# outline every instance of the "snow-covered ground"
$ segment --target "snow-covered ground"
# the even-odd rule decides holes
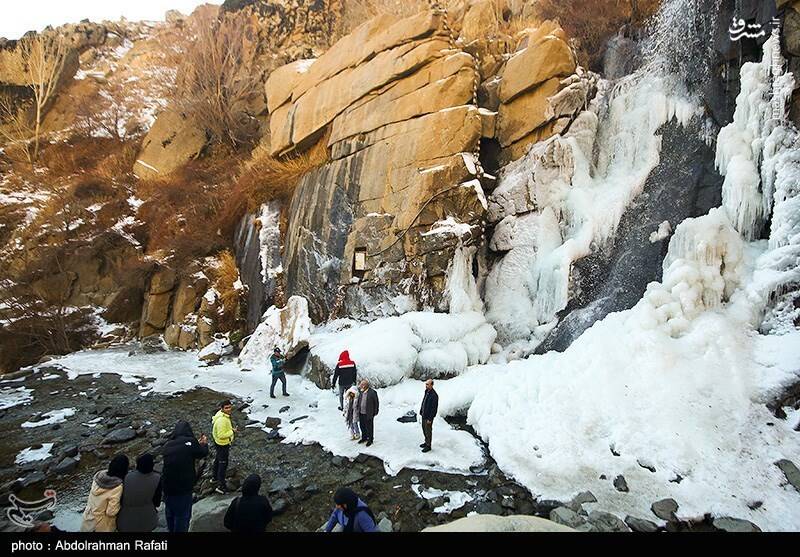
[[[15,459],[15,464],[20,465],[43,460],[52,457],[51,451],[54,444],[52,443],[45,443],[35,449],[31,447],[26,448],[21,451],[18,454]]]

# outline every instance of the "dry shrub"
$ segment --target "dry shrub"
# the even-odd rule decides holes
[[[239,272],[234,255],[230,250],[225,250],[219,253],[217,265],[210,269],[214,287],[219,297],[222,311],[216,327],[220,330],[232,330],[236,323],[241,301],[242,290],[234,287],[239,281]]]
[[[137,218],[146,224],[144,242],[149,252],[162,250],[173,253],[175,265],[181,265],[193,259],[207,256],[225,247],[230,241],[217,226],[220,214],[232,189],[223,183],[222,179],[233,162],[229,159],[213,157],[190,162],[172,174],[138,182],[136,195],[144,201],[137,214]]]
[[[258,123],[249,109],[253,100],[263,93],[262,71],[257,63],[257,32],[254,19],[245,11],[233,13],[226,13],[219,17],[210,12],[203,12],[191,20],[192,26],[190,32],[195,38],[184,51],[179,53],[176,85],[174,89],[173,108],[195,119],[201,127],[207,130],[214,141],[226,144],[236,149],[253,143],[258,133]]]
[[[607,41],[625,25],[639,26],[654,14],[660,5],[661,0],[593,0],[589,2],[582,0],[539,0],[533,7],[535,16],[542,20],[549,19],[557,19],[568,35],[578,41],[581,61],[591,69],[597,71],[602,70],[602,60],[605,53]]]
[[[247,209],[254,212],[261,204],[275,200],[288,201],[300,179],[311,171],[329,161],[327,146],[328,138],[327,134],[322,137],[311,147],[302,153],[279,157],[272,157],[266,148],[259,146],[253,153],[253,157],[243,172],[236,181],[236,188],[243,193],[247,201]]]
[[[122,141],[110,138],[100,138],[77,136],[68,140],[47,145],[42,149],[40,162],[47,170],[50,178],[66,177],[87,172],[94,173],[109,180],[113,180],[131,174],[139,144],[139,140],[128,140]]]

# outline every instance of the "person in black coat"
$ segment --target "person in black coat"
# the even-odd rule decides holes
[[[432,428],[433,420],[437,414],[438,410],[438,395],[433,388],[433,379],[428,379],[425,384],[425,392],[420,409],[420,412],[424,441],[420,446],[423,452],[428,452],[431,450],[432,436]]]
[[[341,352],[337,365],[334,370],[334,374],[332,380],[332,388],[335,389],[338,379],[339,385],[339,411],[343,410],[343,401],[344,393],[348,391],[356,382],[357,370],[355,363],[350,359],[349,352],[346,350]]]
[[[231,503],[224,517],[224,526],[232,532],[245,533],[264,532],[266,527],[271,520],[273,512],[269,500],[265,496],[258,494],[262,481],[258,474],[252,474],[244,480],[242,487],[242,496],[235,498]]]
[[[357,406],[359,413],[359,423],[362,435],[358,443],[365,443],[367,447],[372,445],[374,441],[374,417],[378,414],[379,408],[379,401],[377,393],[370,385],[368,381],[365,379],[360,382],[360,391],[357,400]]]
[[[209,451],[205,434],[196,439],[189,423],[185,421],[178,421],[170,438],[164,446],[163,451],[163,464],[162,483],[167,524],[169,532],[184,532],[188,531],[192,507],[192,491],[196,481],[195,460],[206,457]]]

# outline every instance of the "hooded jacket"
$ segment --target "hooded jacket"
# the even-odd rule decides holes
[[[157,508],[160,504],[162,488],[160,475],[156,472],[143,473],[137,469],[127,474],[123,483],[123,490],[121,504],[121,509],[117,517],[117,529],[121,532],[149,532],[154,530],[158,523],[158,513]]]
[[[123,488],[123,480],[110,475],[103,469],[95,474],[86,507],[83,513],[83,520],[81,526],[81,532],[112,532],[116,530],[116,517],[120,510],[120,504]]]
[[[272,518],[272,510],[269,500],[264,496],[259,494],[261,479],[258,475],[252,474],[245,479],[242,486],[242,495],[232,501],[224,517],[224,526],[233,532],[264,532],[266,527]]]
[[[355,384],[357,375],[357,369],[355,363],[350,358],[349,351],[345,350],[340,354],[339,359],[334,371],[332,382],[332,386],[335,386],[338,379],[340,386],[346,386]]]
[[[194,461],[207,456],[209,451],[208,447],[199,444],[192,431],[190,424],[184,421],[179,421],[176,425],[171,437],[164,446],[163,453],[163,469],[162,478],[163,492],[165,496],[191,494],[196,480]]]
[[[223,446],[231,444],[234,438],[234,433],[230,417],[220,409],[212,418],[212,436],[215,444]]]
[[[366,504],[350,488],[339,488],[334,496],[334,502],[341,505],[345,505],[346,511],[335,507],[325,527],[325,532],[331,532],[338,522],[342,527],[344,532],[378,532],[378,530],[373,513]]]
[[[358,423],[358,418],[359,412],[357,404],[358,404],[358,390],[354,385],[345,392],[345,402],[343,412],[347,425],[349,426],[354,422]],[[349,398],[350,392],[354,395],[352,399]]]

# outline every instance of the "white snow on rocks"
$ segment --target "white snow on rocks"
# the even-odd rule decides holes
[[[418,484],[412,487],[412,491],[419,497],[427,500],[441,497],[447,500],[443,504],[434,508],[433,511],[436,513],[450,514],[453,510],[459,509],[475,498],[467,492],[447,490],[442,490],[434,488],[424,488]]]
[[[34,449],[30,447],[23,449],[15,458],[15,464],[20,465],[45,460],[52,456],[51,451],[54,444],[52,443],[44,443],[38,448]]]
[[[20,425],[25,428],[33,428],[65,422],[67,418],[73,416],[76,412],[76,408],[65,408],[63,409],[50,411],[42,414],[41,419],[37,421],[27,421]]]
[[[0,389],[0,410],[2,410],[31,402],[33,398],[32,394],[34,390],[21,386],[19,387],[4,387]]]
[[[268,363],[275,347],[279,347],[286,357],[292,357],[301,349],[308,346],[311,331],[312,323],[308,313],[308,301],[302,296],[291,296],[284,308],[270,307],[264,314],[261,322],[242,351],[239,358],[240,365],[244,368],[251,368],[260,364]]]

